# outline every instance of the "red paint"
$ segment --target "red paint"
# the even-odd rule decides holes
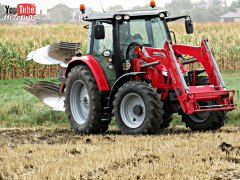
[[[144,47],[150,57],[146,57],[140,48],[136,47],[135,50],[136,57],[132,61],[132,70],[136,72],[146,72],[148,73],[143,75],[144,78],[150,81],[153,88],[162,89],[161,98],[164,101],[167,97],[170,89],[174,89],[177,95],[182,108],[184,113],[191,114],[195,112],[219,110],[228,111],[232,110],[236,108],[233,102],[234,92],[233,90],[225,90],[220,86],[220,82],[218,78],[217,79],[217,74],[209,53],[203,39],[201,46],[194,46],[180,45],[178,44],[172,45],[175,54],[172,55],[167,42],[165,44],[164,49],[159,49],[148,47]],[[198,86],[194,86],[196,81],[195,73],[193,73],[193,83],[191,87],[187,83],[188,90],[186,92],[182,83],[174,62],[173,59],[175,55],[175,57],[180,68],[180,70],[183,74],[188,72],[188,70],[177,58],[177,54],[183,54],[195,57],[198,60],[195,62],[201,63],[205,70],[208,75],[209,79],[211,85]],[[198,105],[198,102],[203,101],[208,101],[211,100],[217,101],[219,106],[214,107],[204,108]],[[160,63],[154,66],[142,68],[141,65],[145,63],[153,62],[154,61],[159,61]],[[167,72],[167,76],[162,75]]]
[[[24,3],[22,4],[18,4],[17,7],[17,12],[19,16],[23,15],[27,16],[32,15],[36,15],[36,6],[37,5],[28,3]]]
[[[225,90],[220,85],[212,59],[204,43],[205,38],[200,45],[202,46],[190,46],[174,44],[169,46],[167,41],[165,44],[164,49],[158,49],[149,47],[145,47],[144,53],[138,46],[134,50],[136,55],[132,62],[132,71],[139,72],[148,72],[142,75],[144,79],[149,80],[151,83],[152,87],[160,90],[161,100],[164,101],[168,97],[169,91],[174,89],[184,113],[191,114],[195,112],[220,110],[225,111],[230,111],[236,108],[233,101],[234,94],[234,90]],[[185,91],[183,84],[177,70],[174,60],[176,57],[176,62],[179,67],[182,74],[188,73],[188,69],[177,59],[177,54],[183,54],[195,57],[197,62],[202,64],[208,74],[210,85],[194,86],[196,82],[196,75],[194,71],[193,76],[193,84],[187,84],[187,90]],[[91,69],[99,89],[100,90],[110,90],[104,73],[101,67],[91,54],[83,57],[75,57],[69,64],[66,74],[76,65],[85,64]],[[218,102],[218,106],[202,107],[197,103],[203,101],[214,101]],[[154,61],[159,61],[158,65],[146,67],[140,67],[146,63],[154,62]],[[171,53],[170,48],[172,46],[174,54]],[[135,80],[140,79],[136,75]]]
[[[67,73],[69,72],[71,68],[75,67],[75,65],[84,64],[85,64],[89,67],[92,72],[96,82],[100,91],[109,90],[110,90],[108,83],[102,68],[101,67],[97,62],[93,56],[91,55],[85,55],[87,56],[77,57],[73,57],[68,66],[68,68],[66,72]]]

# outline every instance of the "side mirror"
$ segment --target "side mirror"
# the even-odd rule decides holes
[[[173,35],[175,45],[177,43],[176,38],[175,32],[174,31],[170,31],[170,35]]]
[[[105,37],[105,32],[104,25],[95,25],[94,28],[94,35],[95,39],[99,39],[98,40],[106,38]]]
[[[192,34],[193,32],[193,23],[191,19],[189,18],[190,19],[185,19],[185,26],[187,34]]]

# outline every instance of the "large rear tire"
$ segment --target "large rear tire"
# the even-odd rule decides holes
[[[102,122],[101,120],[102,116],[101,97],[96,83],[91,71],[87,66],[83,65],[75,66],[68,75],[68,78],[66,86],[65,105],[65,111],[68,116],[71,127],[78,133],[100,133],[106,131],[108,128],[108,124]]]
[[[194,113],[190,115],[184,113],[183,115],[182,113],[182,121],[185,122],[186,126],[190,128],[194,131],[202,131],[215,130],[221,128],[224,124],[227,118],[227,114],[223,111],[206,111],[202,112]],[[207,76],[198,76],[196,80],[196,85],[206,85],[210,84]],[[217,103],[214,101],[205,101],[200,105],[206,105],[204,106],[213,105]]]
[[[131,81],[126,83],[121,87],[119,89],[115,96],[115,99],[113,103],[114,107],[113,112],[117,123],[123,134],[153,134],[159,132],[160,126],[162,122],[162,113],[163,115],[162,107],[162,103],[159,95],[155,93],[151,87],[144,83],[139,81]]]

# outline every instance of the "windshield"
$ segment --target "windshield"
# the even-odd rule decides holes
[[[126,58],[125,57],[126,50],[129,44],[133,42],[137,42],[144,45],[149,47],[160,48],[164,48],[164,44],[167,39],[168,39],[167,36],[166,31],[164,27],[163,21],[158,17],[153,18],[135,19],[131,19],[127,21],[122,22],[120,25],[119,29],[120,37],[120,47],[122,54],[122,58]]]

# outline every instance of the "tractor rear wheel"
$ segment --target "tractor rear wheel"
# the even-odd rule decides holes
[[[114,107],[113,112],[117,123],[123,134],[152,134],[158,132],[162,123],[162,103],[158,94],[154,93],[153,89],[146,84],[142,82],[138,81],[131,81],[126,83],[121,87],[119,89],[115,96],[115,99],[113,103]]]
[[[77,133],[100,133],[106,131],[108,128],[108,124],[101,122],[102,115],[101,102],[100,100],[101,96],[92,73],[88,67],[84,65],[81,65],[74,67],[68,75],[68,78],[66,86],[65,103],[66,114],[68,115],[71,126]]]
[[[200,112],[194,113],[190,115],[184,113],[183,115],[182,113],[182,121],[186,123],[186,126],[190,128],[194,131],[202,131],[215,130],[221,128],[224,124],[227,118],[227,114],[223,111],[203,111],[205,112]],[[196,80],[196,85],[208,85],[209,83],[208,77],[206,76],[198,76]],[[214,105],[217,103],[214,101],[203,101],[205,102],[200,102],[199,101],[200,105],[205,106]]]

